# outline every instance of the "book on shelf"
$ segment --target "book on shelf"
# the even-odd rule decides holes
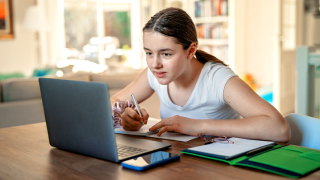
[[[223,61],[224,61],[227,65],[229,61],[228,52],[228,47],[227,45],[223,46],[204,45],[201,45],[200,44],[199,49],[204,51],[210,54],[211,54],[217,58]]]
[[[226,23],[221,23],[217,24],[198,24],[196,27],[198,35],[198,38],[209,39],[227,39],[228,37],[228,24]]]
[[[228,0],[205,0],[201,1],[195,1],[195,17],[206,17],[223,16],[227,16],[228,14]]]

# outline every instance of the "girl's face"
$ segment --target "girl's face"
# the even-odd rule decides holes
[[[167,85],[171,82],[182,76],[181,75],[185,72],[187,64],[191,61],[187,60],[188,50],[183,50],[182,44],[177,44],[175,37],[169,37],[157,32],[153,31],[148,31],[143,33],[143,38],[144,50],[146,54],[146,58],[147,64],[149,68],[160,84]]]

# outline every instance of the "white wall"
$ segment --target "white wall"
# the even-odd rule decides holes
[[[46,58],[46,66],[55,66],[56,62],[62,59],[61,54],[61,49],[65,47],[65,43],[62,34],[64,34],[63,17],[63,0],[52,0],[48,1],[36,0],[13,0],[14,38],[13,40],[0,40],[0,73],[6,73],[21,72],[28,76],[31,76],[35,68],[42,68],[45,66],[41,66],[39,50],[40,50],[38,45],[39,39],[39,33],[31,32],[24,30],[22,26],[27,8],[34,5],[38,5],[42,6],[45,10],[46,16],[50,29],[49,31],[44,34],[46,39],[45,48],[47,53]]]
[[[0,73],[4,73],[19,72],[25,73],[27,75],[32,75],[33,69],[37,66],[38,62],[38,51],[36,45],[37,39],[36,33],[31,32],[27,32],[23,29],[22,25],[24,17],[26,10],[29,6],[35,5],[35,0],[13,0],[13,8],[14,40],[0,40]]]
[[[63,0],[44,0],[44,7],[46,10],[46,14],[47,20],[50,26],[50,30],[46,33],[47,47],[47,53],[48,58],[47,63],[48,66],[55,66],[58,61],[62,59],[63,59],[62,54],[62,49],[65,48],[65,40],[64,19],[64,11]]]
[[[274,29],[274,24],[276,19],[275,15],[277,14],[273,2],[278,0],[248,0],[246,1],[245,28],[245,36],[243,44],[244,48],[244,57],[243,72],[246,72],[252,74],[257,84],[262,85],[267,85],[272,84],[273,80],[273,63],[274,53],[275,53],[273,48],[276,36]]]

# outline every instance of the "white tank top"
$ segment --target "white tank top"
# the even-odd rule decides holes
[[[161,104],[160,109],[160,113],[161,119],[165,119],[172,116],[177,115],[194,119],[232,119],[239,118],[238,113],[233,110],[225,101],[223,97],[224,88],[228,80],[233,76],[237,76],[230,68],[219,63],[206,62],[202,69],[199,77],[193,91],[186,104],[182,107],[173,103],[169,97],[167,85],[163,85],[159,84],[156,78],[148,68],[148,81],[151,88],[158,94]]]

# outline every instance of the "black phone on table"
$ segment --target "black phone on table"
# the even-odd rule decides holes
[[[180,159],[180,155],[166,152],[162,151],[158,151],[153,153],[152,153],[134,158],[127,160],[123,161],[121,164],[123,167],[138,171],[142,171],[160,165],[176,160]]]

